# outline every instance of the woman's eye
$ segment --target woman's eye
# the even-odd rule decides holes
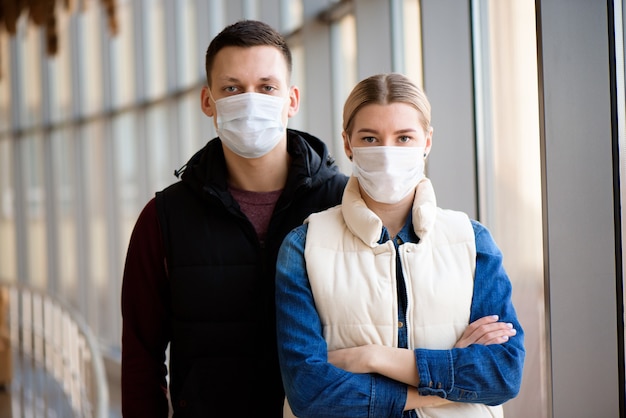
[[[399,139],[400,142],[402,143],[406,143],[410,141],[411,139],[411,137],[409,136],[401,136]]]
[[[369,143],[373,143],[377,140],[376,139],[375,137],[364,137],[361,139],[365,142]]]

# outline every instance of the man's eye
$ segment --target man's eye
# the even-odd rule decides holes
[[[273,86],[266,85],[268,86],[264,86],[263,89],[266,92],[272,92],[276,90],[277,89]]]
[[[238,89],[234,86],[229,86],[224,88],[224,91],[230,93],[238,91],[236,90]]]

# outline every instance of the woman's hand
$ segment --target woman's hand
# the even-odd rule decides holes
[[[463,334],[453,347],[458,348],[464,348],[472,344],[480,344],[484,345],[497,344],[501,344],[507,342],[510,337],[514,336],[516,332],[511,323],[498,322],[498,315],[492,315],[483,317],[469,324]]]

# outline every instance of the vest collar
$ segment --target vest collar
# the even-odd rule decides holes
[[[356,177],[351,176],[348,182],[343,195],[341,208],[345,223],[350,231],[370,247],[377,247],[382,229],[382,220],[372,211],[367,206],[361,196]],[[433,187],[429,179],[425,178],[417,186],[415,197],[412,208],[413,227],[415,232],[420,239],[424,238],[432,228],[435,222],[436,214],[436,199]]]

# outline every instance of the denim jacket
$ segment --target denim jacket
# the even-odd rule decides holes
[[[308,225],[304,224],[292,231],[285,239],[278,255],[276,285],[277,327],[280,365],[285,389],[291,406],[299,417],[416,417],[415,411],[402,412],[406,401],[406,385],[376,374],[353,374],[340,369],[327,362],[327,347],[309,283],[304,257],[305,242]],[[498,314],[501,321],[512,323],[517,332],[507,343],[486,346],[475,344],[468,347],[437,350],[419,348],[414,350],[420,380],[418,391],[423,395],[436,395],[452,401],[499,405],[516,396],[520,388],[524,357],[523,332],[511,300],[511,284],[502,264],[502,255],[488,230],[478,222],[472,221],[476,246],[476,266],[470,316],[470,323],[484,316]],[[412,219],[410,215],[394,243],[419,241],[412,227]],[[407,348],[406,329],[399,328],[399,347]],[[379,243],[389,241],[389,235],[383,226]],[[398,268],[398,284],[402,286],[402,269]],[[398,319],[402,322],[404,311],[399,308]],[[433,387],[431,382],[442,382]]]

